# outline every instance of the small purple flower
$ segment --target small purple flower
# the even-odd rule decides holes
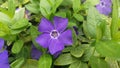
[[[2,49],[4,45],[4,40],[0,38],[0,68],[10,68],[8,61],[8,51],[6,50],[2,50]]]
[[[100,3],[97,5],[96,6],[97,9],[101,14],[108,15],[110,14],[112,10],[111,7],[112,3],[111,0],[100,0]]]
[[[65,31],[66,28],[68,24],[68,19],[66,18],[56,17],[55,15],[54,20],[54,25],[48,20],[46,18],[42,18],[41,21],[41,23],[39,25],[38,30],[43,33],[36,38],[36,42],[40,45],[45,48],[48,48],[50,53],[53,55],[57,53],[58,52],[62,51],[64,49],[64,45],[72,45],[72,34],[71,30],[67,30]]]
[[[33,44],[32,46],[31,55],[32,59],[34,59],[38,60],[42,54],[42,52],[37,49]]]

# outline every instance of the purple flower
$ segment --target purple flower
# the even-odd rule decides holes
[[[4,40],[0,38],[0,68],[10,68],[8,61],[8,51],[6,50],[2,50],[4,44]]]
[[[32,45],[32,49],[31,54],[32,59],[34,59],[38,60],[42,54],[42,52],[37,49],[34,45]]]
[[[112,3],[111,0],[100,0],[100,3],[97,5],[96,6],[97,9],[101,14],[108,15],[110,14],[112,10],[111,7]]]
[[[57,53],[58,52],[62,51],[63,50],[65,45],[72,45],[72,34],[71,30],[67,30],[65,31],[66,28],[68,24],[68,19],[67,18],[55,17],[54,16],[54,21],[53,19],[54,25],[48,20],[46,18],[42,18],[41,21],[41,23],[39,25],[38,30],[43,33],[36,38],[36,42],[40,45],[45,48],[48,48],[50,53],[53,55]]]

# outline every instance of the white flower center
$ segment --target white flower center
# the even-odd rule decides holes
[[[53,39],[57,39],[59,36],[60,35],[58,31],[56,30],[52,30],[50,33],[51,38]]]

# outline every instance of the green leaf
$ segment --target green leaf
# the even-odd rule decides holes
[[[17,36],[15,35],[8,34],[10,35],[6,35],[2,37],[4,40],[11,41],[15,41]]]
[[[111,35],[113,39],[119,38],[117,37],[119,36],[116,36],[118,32],[117,33],[118,29],[118,14],[119,16],[118,11],[119,0],[113,0],[113,6],[112,13],[112,17],[111,30]]]
[[[43,54],[39,60],[38,64],[38,68],[51,68],[52,62],[52,57],[48,54]]]
[[[66,47],[66,49],[65,47],[63,51],[62,49],[62,52],[70,52],[72,48],[73,50],[73,47],[72,47]]]
[[[25,59],[21,57],[21,58],[18,59],[11,63],[10,66],[12,68],[21,68],[22,64],[24,64],[25,60]]]
[[[73,63],[68,67],[71,68],[88,68],[88,65],[87,64],[80,61],[78,61]]]
[[[38,61],[36,60],[31,59],[27,59],[27,61],[25,62],[26,63],[22,65],[21,68],[38,68]]]
[[[37,14],[40,12],[39,9],[39,5],[35,4],[29,4],[25,6],[29,11]]]
[[[5,13],[0,12],[0,18],[1,16],[0,21],[1,22],[6,24],[10,24],[11,20],[8,15],[4,14]]]
[[[78,26],[77,25],[75,22],[69,21],[68,23],[68,27],[70,27],[70,28],[74,26]]]
[[[120,44],[118,40],[109,40],[107,41],[100,41],[96,42],[96,50],[102,55],[106,57],[119,58],[120,58],[120,53],[119,55],[120,49]]]
[[[90,8],[88,7],[94,6],[100,3],[100,0],[86,0],[84,4],[85,9],[86,8]]]
[[[4,36],[10,33],[9,27],[5,24],[0,22],[0,37]]]
[[[18,8],[16,11],[12,20],[15,22],[19,21],[19,20],[24,18],[25,14],[25,8]]]
[[[40,10],[43,16],[49,19],[50,15],[53,13],[53,15],[56,11],[57,7],[61,4],[63,0],[40,0]]]
[[[105,60],[110,66],[110,68],[119,68],[119,66],[117,60],[110,58],[106,57]]]
[[[15,6],[16,8],[15,4],[15,0],[8,0],[8,6],[9,16],[12,18],[15,12]]]
[[[71,49],[70,53],[75,57],[77,57],[77,58],[82,56],[84,52],[84,49],[80,46],[77,47],[72,49]]]
[[[73,15],[75,19],[79,21],[83,21],[84,19],[84,17],[80,14],[78,14],[74,13]]]
[[[96,38],[96,34],[97,32],[96,33],[97,29],[97,25],[101,23],[102,21],[101,17],[100,16],[100,15],[96,9],[97,8],[91,7],[90,7],[88,11],[87,22],[84,22],[83,24],[83,28],[85,33],[88,38]]]
[[[73,9],[75,13],[79,12],[80,8],[80,4],[81,4],[80,0],[72,0],[73,2]]]
[[[21,40],[17,40],[13,45],[12,49],[12,53],[15,53],[16,54],[20,52],[23,46],[24,42]]]
[[[56,13],[55,12],[55,16],[60,16],[58,17],[66,18],[66,12],[61,11]]]
[[[62,0],[55,0],[54,7],[53,5],[52,13],[55,13],[60,4],[64,1]]]
[[[55,1],[53,0],[40,0],[40,10],[43,16],[46,16],[44,17],[49,18],[52,12],[51,9],[52,11],[52,6],[53,6]]]
[[[24,19],[21,19],[13,24],[11,27],[11,29],[18,29],[28,26],[29,24],[28,20],[23,18]]]
[[[72,33],[73,41],[73,45],[74,47],[78,45],[77,35],[74,29],[72,27]]]
[[[102,59],[95,57],[92,56],[90,59],[89,64],[90,62],[91,68],[102,68],[100,67],[105,68],[110,68],[106,61]]]
[[[69,53],[65,54],[62,54],[55,60],[54,65],[68,65],[76,61],[77,59],[73,57],[71,57],[73,56]],[[64,61],[63,62],[63,60],[64,60]]]
[[[93,55],[95,48],[90,46],[89,44],[84,44],[86,45],[82,45],[85,50],[83,56],[82,55],[81,60],[85,62],[88,61],[89,61],[90,57]]]

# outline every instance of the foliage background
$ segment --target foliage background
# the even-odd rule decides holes
[[[99,0],[85,0],[87,1],[81,0],[0,0],[0,38],[3,38],[6,42],[5,46],[7,46],[7,50],[9,51],[9,61],[11,68],[102,68],[119,68],[120,66],[120,59],[119,61],[120,56],[119,51],[120,53],[120,30],[119,32],[120,24],[120,1],[118,0],[112,0],[112,5],[111,10],[112,8],[112,13],[108,16],[101,14],[97,11],[95,7],[99,2]],[[46,52],[47,50],[38,45],[35,41],[35,39],[40,33],[37,28],[40,21],[42,17],[46,17],[48,19],[52,21],[53,16],[59,16],[64,18],[68,18],[69,20],[68,28],[72,30],[73,34],[73,41],[74,41],[73,45],[65,48],[60,55],[56,58],[53,57],[53,56]],[[39,60],[32,59],[30,53],[31,55],[31,45],[35,45],[36,48],[43,53],[41,56]],[[76,30],[72,27],[76,27],[77,29]],[[78,34],[75,34],[77,30]]]

